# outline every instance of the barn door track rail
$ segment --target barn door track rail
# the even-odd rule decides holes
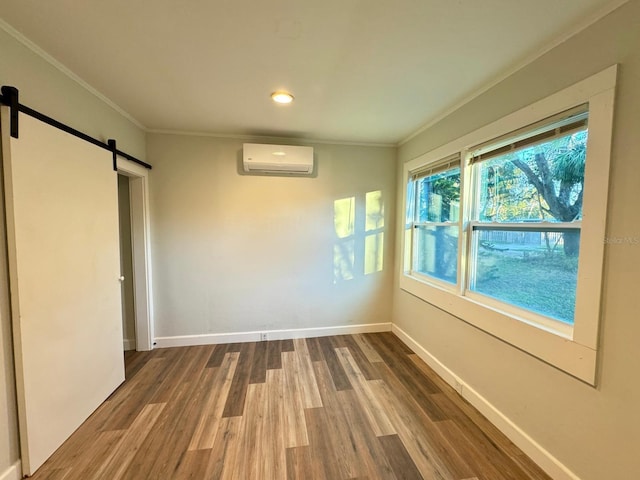
[[[19,112],[23,113],[74,136],[113,153],[113,169],[117,171],[116,158],[120,156],[146,168],[151,169],[151,165],[127,153],[117,149],[115,140],[110,139],[105,143],[31,108],[19,103],[19,93],[18,89],[12,86],[2,86],[0,98],[0,103],[10,108],[10,135],[15,138],[19,138],[19,127],[18,116]]]

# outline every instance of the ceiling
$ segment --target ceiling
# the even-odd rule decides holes
[[[596,18],[612,6],[609,0],[185,0],[0,0],[0,14],[3,20],[137,120],[145,129],[241,135],[265,135],[357,143],[396,144],[535,56],[548,47]],[[296,101],[286,106],[272,104],[270,93],[281,88],[293,92]]]

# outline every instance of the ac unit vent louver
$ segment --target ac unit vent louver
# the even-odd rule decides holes
[[[310,175],[313,171],[313,148],[302,146],[276,145],[245,143],[243,146],[243,168],[246,173],[260,173],[302,175]]]

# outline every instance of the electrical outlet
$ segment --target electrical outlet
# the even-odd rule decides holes
[[[260,340],[263,341],[267,341],[268,339],[268,334],[266,332],[262,332],[260,335]]]

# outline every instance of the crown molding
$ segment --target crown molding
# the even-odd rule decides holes
[[[79,85],[139,128],[146,132],[147,128],[135,118],[103,94],[97,90],[68,68],[40,47],[2,19],[0,17],[0,28],[35,54],[54,67],[70,79]]]

